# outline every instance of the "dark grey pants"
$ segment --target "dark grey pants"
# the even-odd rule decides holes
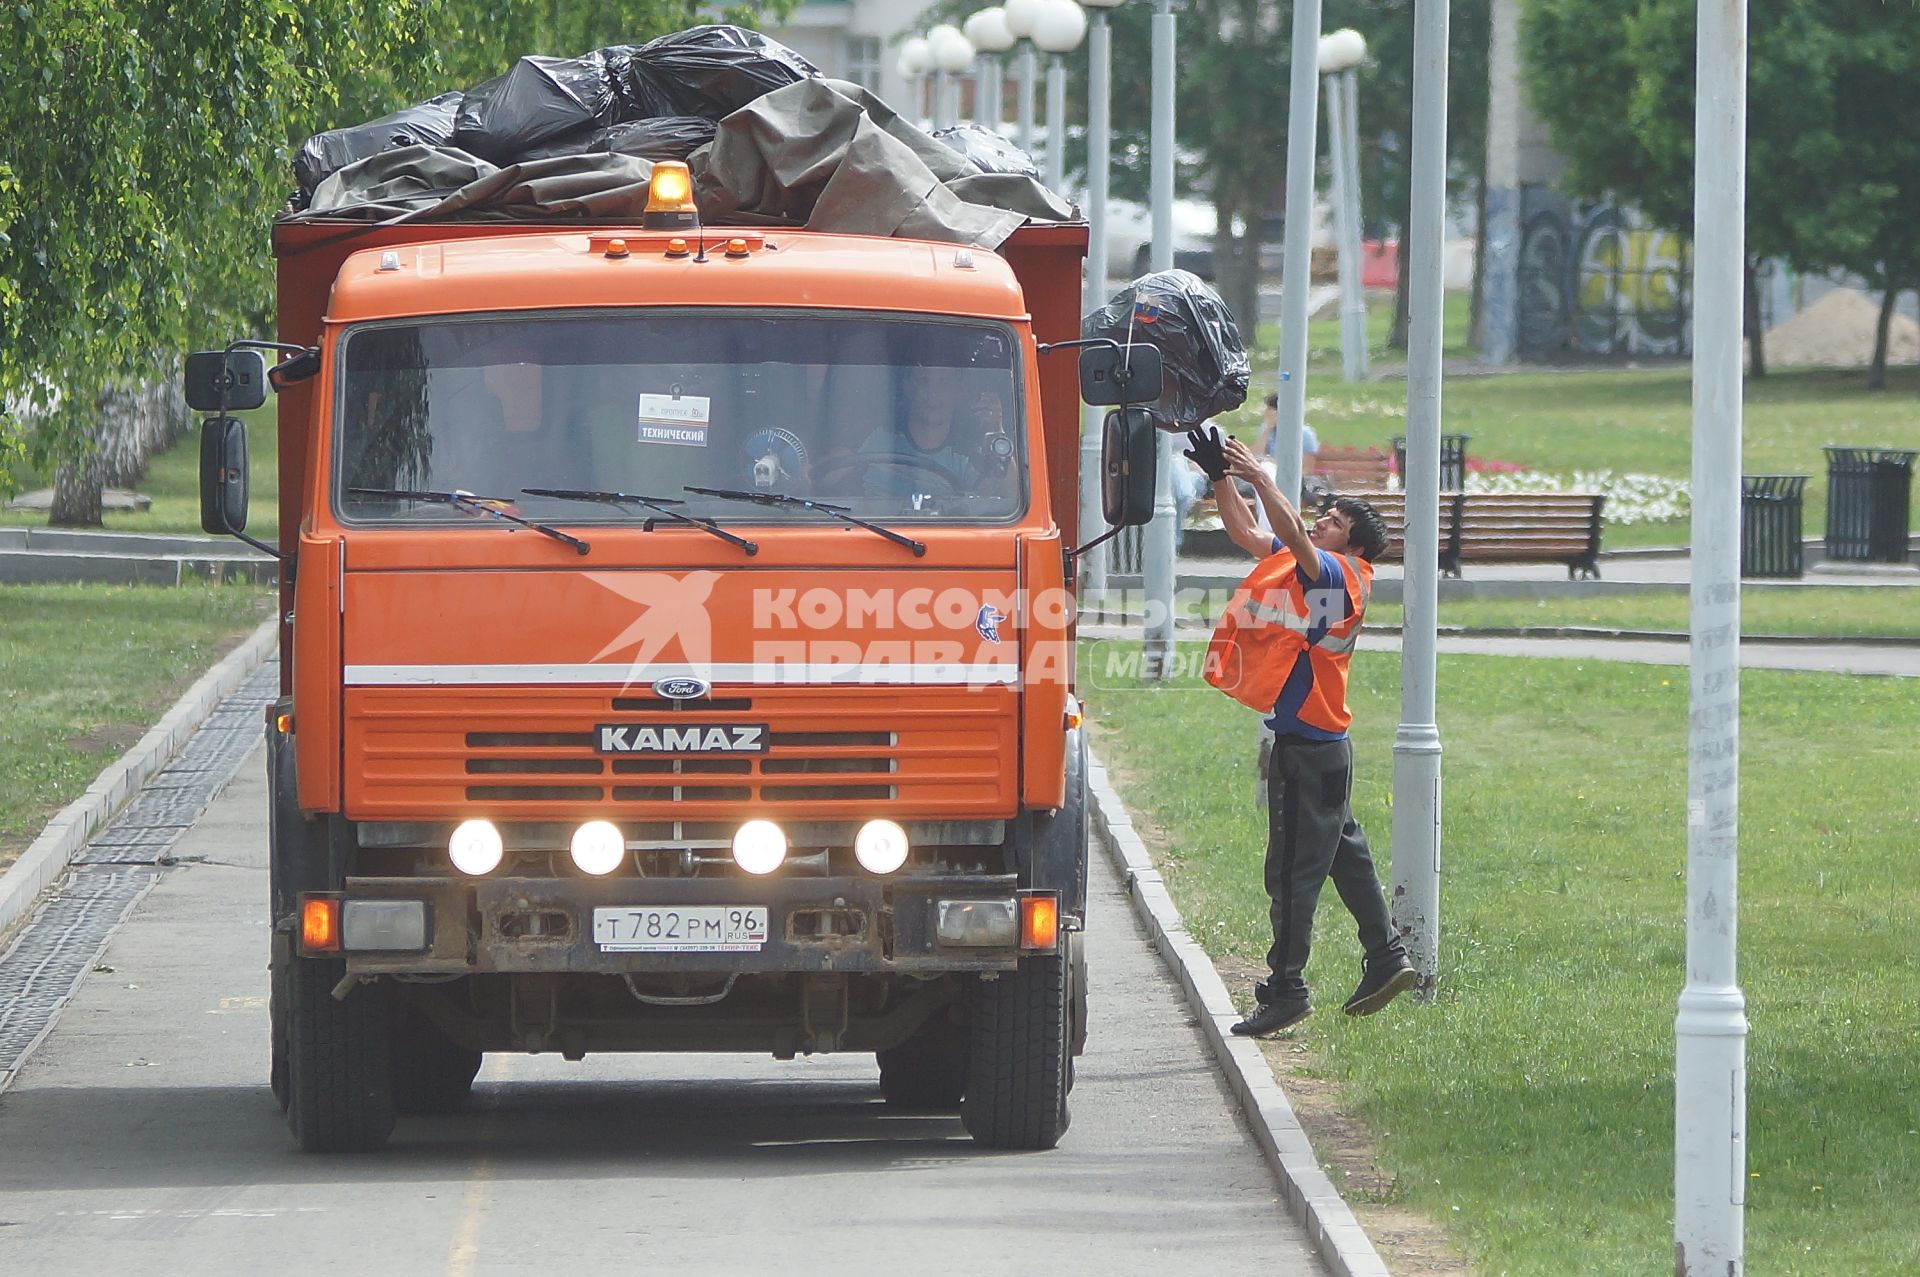
[[[1268,841],[1264,873],[1274,940],[1266,959],[1272,975],[1260,992],[1262,1002],[1303,997],[1309,993],[1302,974],[1309,956],[1314,915],[1322,887],[1330,876],[1343,903],[1355,919],[1367,960],[1373,961],[1405,952],[1394,928],[1364,831],[1350,812],[1352,753],[1349,739],[1322,742],[1280,735],[1274,742],[1268,770]]]

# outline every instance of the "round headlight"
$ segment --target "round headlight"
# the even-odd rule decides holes
[[[905,862],[909,853],[909,843],[903,827],[891,820],[875,819],[864,824],[857,833],[854,848],[859,863],[870,872],[877,874],[889,874],[899,869]]]
[[[454,866],[462,872],[474,876],[484,875],[495,869],[502,861],[504,848],[500,832],[490,821],[476,819],[463,822],[454,831],[449,840],[449,855]]]
[[[611,873],[623,863],[626,853],[626,841],[620,829],[608,821],[596,820],[585,823],[576,830],[571,841],[571,853],[573,861],[583,872],[596,876],[603,876]]]
[[[740,867],[748,873],[759,875],[769,874],[778,869],[785,859],[787,848],[786,836],[779,826],[769,820],[750,820],[739,828],[733,839],[733,855]]]

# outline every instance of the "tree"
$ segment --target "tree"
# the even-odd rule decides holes
[[[1777,256],[1804,270],[1849,269],[1891,292],[1920,283],[1920,232],[1912,213],[1920,193],[1920,149],[1905,124],[1920,101],[1920,47],[1911,37],[1916,8],[1911,0],[1777,0],[1750,10],[1747,223],[1747,323],[1757,376],[1766,371],[1752,274],[1758,261]],[[1570,164],[1563,183],[1580,197],[1624,199],[1664,226],[1692,227],[1695,0],[1530,0],[1521,31],[1531,98]]]
[[[687,0],[500,0],[21,0],[0,16],[0,44],[11,50],[0,84],[0,489],[12,490],[23,468],[66,470],[77,498],[55,514],[68,521],[97,523],[102,423],[126,417],[98,408],[157,380],[172,380],[178,352],[235,332],[263,330],[272,286],[264,229],[292,186],[288,166],[294,149],[315,130],[360,122],[442,90],[499,74],[521,52],[578,53],[604,43],[641,41],[699,20],[702,10]],[[736,6],[726,16],[750,18],[755,10]],[[792,0],[775,0],[767,9],[784,13]]]
[[[1237,315],[1256,314],[1258,231],[1262,214],[1283,200],[1291,53],[1291,9],[1263,0],[1190,0],[1180,8],[1176,123],[1185,169],[1193,183],[1210,194],[1217,211],[1216,266],[1227,302]],[[1352,26],[1368,38],[1370,58],[1360,70],[1358,93],[1363,220],[1371,225],[1404,228],[1408,215],[1414,0],[1324,0],[1322,30]],[[1456,174],[1478,175],[1484,158],[1490,0],[1452,0],[1450,38],[1449,152]],[[1115,94],[1115,188],[1137,196],[1147,190],[1150,62],[1150,6],[1128,5],[1114,11],[1115,86],[1141,86]],[[1328,156],[1322,97],[1319,157]]]

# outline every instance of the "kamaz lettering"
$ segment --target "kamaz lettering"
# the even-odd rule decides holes
[[[767,729],[765,724],[696,724],[665,725],[598,725],[596,729],[596,751],[603,754],[634,754],[761,753],[767,749]]]

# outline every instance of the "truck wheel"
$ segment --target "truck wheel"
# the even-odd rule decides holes
[[[904,1109],[951,1111],[960,1107],[966,1088],[969,1042],[966,1030],[941,1010],[902,1044],[876,1052],[882,1097],[889,1105]]]
[[[444,1115],[456,1113],[464,1106],[482,1061],[482,1053],[457,1045],[421,1013],[410,1007],[397,1008],[393,1023],[389,1073],[394,1109],[404,1115]]]
[[[304,1152],[370,1152],[385,1143],[394,1125],[395,1111],[389,1079],[390,1030],[387,987],[378,983],[358,985],[343,1001],[334,998],[331,991],[345,975],[345,963],[336,959],[292,959],[287,976],[289,1023],[289,1120],[295,1140]]]
[[[1087,998],[1088,982],[1084,932],[1074,932],[1069,935],[1070,1020],[1069,1057],[1067,1068],[1067,1086],[1070,1093],[1076,1080],[1075,1060],[1085,1052],[1088,1029],[1088,1007]]]
[[[1065,954],[1025,957],[1015,971],[999,973],[997,980],[974,980],[970,990],[971,1033],[966,1095],[961,1110],[963,1124],[976,1141],[989,1147],[1012,1149],[1048,1149],[1054,1147],[1069,1126],[1071,963]]]

